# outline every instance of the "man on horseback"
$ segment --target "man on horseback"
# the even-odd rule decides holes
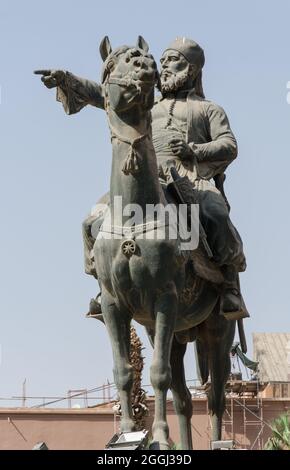
[[[241,238],[229,218],[229,206],[223,191],[224,172],[228,165],[237,157],[237,145],[224,110],[212,102],[205,99],[202,86],[202,69],[205,61],[203,49],[191,39],[177,38],[163,53],[161,60],[160,89],[162,96],[156,100],[152,112],[152,131],[153,141],[161,176],[166,182],[170,182],[170,168],[174,165],[179,175],[188,177],[200,208],[200,219],[207,236],[207,241],[213,254],[213,260],[221,269],[224,279],[221,291],[221,311],[227,319],[239,319],[249,316],[240,293],[238,274],[246,269],[246,263]],[[42,80],[48,88],[57,87],[57,99],[62,103],[67,114],[75,114],[88,104],[104,109],[104,97],[102,85],[75,76],[69,72],[45,70],[35,72],[43,75]],[[98,278],[91,254],[95,239],[91,232],[92,223],[96,228],[96,219],[102,220],[102,214],[93,214],[83,223],[83,230],[85,254],[85,272]],[[90,313],[96,316],[101,314],[98,298],[91,301]]]
[[[207,240],[213,253],[213,259],[220,268],[224,277],[221,300],[221,312],[229,319],[239,319],[249,316],[243,303],[240,291],[238,273],[245,270],[246,264],[241,238],[229,218],[229,206],[223,190],[224,171],[237,156],[237,144],[224,110],[216,104],[205,99],[202,86],[202,70],[204,63],[204,53],[200,46],[192,40],[178,37],[164,52],[161,59],[160,88],[162,95],[155,102],[152,112],[152,125],[153,143],[162,178],[170,182],[170,167],[174,164],[180,176],[187,176],[190,181],[200,208],[200,218],[207,235]],[[87,252],[87,272],[91,273],[95,270],[88,256],[92,246],[93,240],[90,236],[91,219],[86,219],[84,232],[85,244],[91,248]],[[91,309],[94,314],[100,313],[98,301],[92,300]]]

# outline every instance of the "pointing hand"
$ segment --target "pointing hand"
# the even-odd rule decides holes
[[[65,76],[65,72],[61,70],[53,70],[48,69],[44,70],[38,70],[34,71],[34,74],[38,75],[42,75],[41,79],[45,86],[50,89],[56,87],[60,85],[64,82]]]

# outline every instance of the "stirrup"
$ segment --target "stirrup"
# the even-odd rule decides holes
[[[246,307],[242,296],[238,289],[234,288],[231,290],[235,292],[232,294],[238,296],[236,297],[240,299],[240,305],[238,309],[232,311],[228,310],[224,311],[223,302],[223,294],[221,297],[221,302],[220,315],[224,316],[227,320],[238,320],[250,317],[249,313]]]
[[[101,309],[101,302],[100,304],[101,293],[99,293],[95,299],[91,299],[90,304],[89,310],[87,314],[86,315],[87,318],[94,318],[104,322],[103,315]]]

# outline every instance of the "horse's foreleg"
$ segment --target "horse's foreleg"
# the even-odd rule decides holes
[[[171,390],[173,394],[175,411],[178,417],[180,431],[181,447],[184,450],[192,449],[191,416],[192,418],[192,397],[186,385],[185,374],[183,360],[186,349],[186,344],[179,344],[175,337],[173,339],[170,363],[171,361],[172,377]]]
[[[134,430],[134,425],[132,409],[131,396],[133,381],[133,370],[130,361],[130,325],[131,319],[128,314],[120,311],[115,304],[113,299],[104,289],[102,292],[102,310],[112,346],[114,365],[114,378],[120,399],[122,416],[121,419],[121,430],[124,432],[130,432]]]
[[[155,314],[156,318],[155,327],[154,346],[153,361],[150,370],[151,381],[155,394],[155,416],[152,429],[153,433],[153,441],[159,444],[160,449],[168,449],[168,442],[169,430],[166,419],[166,400],[167,392],[171,384],[171,377],[170,354],[176,315],[177,303],[177,298],[175,288],[170,289],[172,290],[162,293],[155,303]]]

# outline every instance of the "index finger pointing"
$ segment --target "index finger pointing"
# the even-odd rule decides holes
[[[40,70],[36,70],[35,69],[34,74],[39,75],[47,76],[51,75],[51,73],[52,71],[48,69],[44,69]]]

